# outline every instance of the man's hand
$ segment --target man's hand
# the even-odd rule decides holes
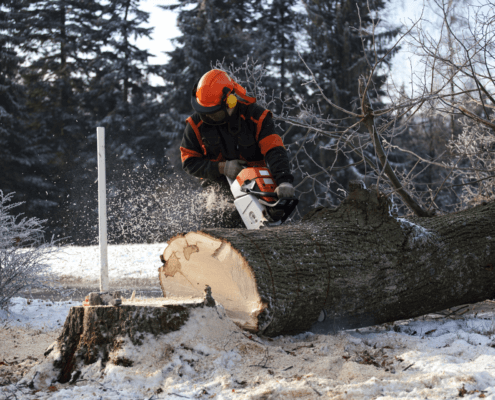
[[[241,172],[243,168],[242,165],[245,165],[247,162],[243,160],[229,160],[231,161],[221,162],[219,164],[219,172],[224,175],[231,179],[235,179],[240,172]]]
[[[295,189],[292,184],[287,182],[283,182],[277,187],[275,191],[279,199],[280,198],[289,197],[293,197],[295,193]]]

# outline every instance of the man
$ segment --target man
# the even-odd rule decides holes
[[[292,184],[294,178],[290,172],[288,157],[281,138],[276,134],[271,112],[256,104],[256,99],[246,96],[246,90],[232,79],[224,71],[213,69],[201,77],[192,90],[192,105],[196,113],[186,119],[187,123],[180,149],[183,169],[190,175],[225,184],[227,183],[224,176],[235,179],[244,166],[268,166],[278,186],[276,192],[278,197],[291,197],[296,193]]]

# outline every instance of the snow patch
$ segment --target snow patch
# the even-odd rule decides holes
[[[81,306],[82,302],[72,301],[63,301],[53,302],[49,300],[30,299],[20,298],[11,298],[11,305],[8,316],[6,312],[0,313],[0,319],[11,326],[20,326],[33,329],[54,330],[59,329],[63,326],[68,313],[71,307],[76,306]]]
[[[162,264],[159,258],[167,246],[167,243],[155,243],[153,244],[138,244],[112,245],[108,246],[108,261],[109,281],[114,285],[121,281],[131,278],[136,279],[151,279],[157,282],[158,286],[157,270]],[[95,282],[99,279],[100,273],[100,263],[99,259],[100,255],[99,246],[65,246],[55,255],[48,257],[47,261],[51,266],[51,272],[57,276],[62,277],[68,277],[83,280],[87,282]]]
[[[425,228],[410,221],[404,218],[395,218],[399,222],[402,229],[408,231],[408,241],[411,246],[417,243],[424,244],[435,237],[435,234],[429,231]]]

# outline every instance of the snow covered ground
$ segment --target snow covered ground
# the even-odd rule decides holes
[[[220,307],[194,310],[188,322],[179,331],[158,337],[147,336],[142,346],[135,347],[128,340],[113,356],[133,360],[133,366],[123,367],[109,362],[104,366],[98,363],[84,367],[78,381],[72,385],[55,383],[51,363],[56,355],[43,356],[43,351],[58,334],[70,307],[81,303],[69,302],[52,302],[15,298],[11,317],[0,316],[0,365],[0,378],[3,369],[24,368],[24,377],[20,380],[9,374],[13,383],[0,385],[0,399],[190,399],[429,399],[480,398],[495,399],[495,314],[489,309],[454,319],[434,316],[329,335],[302,334],[297,336],[282,336],[272,339],[249,334],[232,323]],[[130,257],[119,256],[119,274],[136,274],[137,268],[153,277],[159,264],[153,254],[156,245],[135,245],[125,251]],[[55,261],[53,269],[65,275],[69,271],[85,279],[91,276],[91,268],[97,269],[97,256],[86,257],[98,251],[90,248],[72,248],[68,267],[64,268]],[[162,245],[155,250],[160,254],[163,250]],[[77,257],[87,260],[78,264]],[[144,261],[149,256],[150,266]]]
[[[159,257],[166,248],[166,243],[158,243],[154,244],[109,245],[108,250],[109,278],[111,284],[118,285],[124,284],[129,281],[147,283],[151,280],[156,285],[158,285],[158,269],[162,264]],[[80,282],[81,284],[96,283],[99,279],[100,274],[99,255],[99,246],[89,246],[85,247],[77,246],[67,246],[51,258],[50,262],[52,272],[56,275],[60,277],[62,282]]]

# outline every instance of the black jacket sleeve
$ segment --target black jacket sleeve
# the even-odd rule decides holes
[[[222,176],[218,169],[218,162],[209,161],[203,154],[201,147],[195,134],[190,124],[188,122],[185,130],[181,144],[182,160],[182,167],[186,173],[199,178],[211,179],[216,181],[220,180]],[[182,148],[197,153],[197,156],[189,156],[185,159]]]
[[[290,167],[287,153],[280,137],[280,145],[272,148],[264,155],[265,161],[273,176],[277,184],[285,182],[293,183],[294,178],[290,171]],[[270,112],[263,121],[258,141],[258,143],[265,138],[267,138],[272,135],[277,135],[275,132],[275,125]]]

